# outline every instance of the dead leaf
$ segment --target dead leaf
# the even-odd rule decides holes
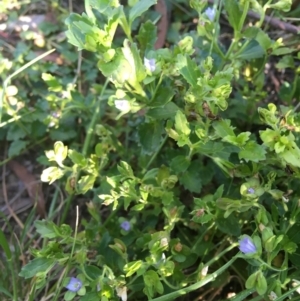
[[[157,25],[158,31],[158,36],[157,40],[155,44],[155,49],[158,49],[163,47],[165,43],[166,38],[168,29],[168,21],[167,6],[165,2],[165,0],[158,0],[157,4],[155,6],[155,10],[161,14],[161,17]]]
[[[32,201],[34,205],[36,204],[38,213],[41,217],[45,217],[46,213],[45,206],[45,202],[41,186],[41,184],[37,182],[36,178],[30,173],[29,173],[25,167],[16,161],[12,160],[7,163],[9,167],[24,184]]]

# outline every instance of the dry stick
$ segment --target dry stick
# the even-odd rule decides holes
[[[300,27],[295,26],[289,23],[282,21],[277,18],[272,17],[268,16],[265,16],[264,21],[265,22],[266,22],[273,27],[278,28],[284,31],[295,34],[299,34],[300,32]],[[251,18],[259,20],[260,19],[260,15],[252,11],[250,11],[246,14]]]
[[[273,27],[278,28],[289,33],[298,34],[300,33],[300,27],[295,26],[289,23],[282,21],[277,18],[271,17],[266,15],[264,19],[264,21]],[[248,11],[247,16],[254,19],[259,20],[260,20],[260,16],[259,14],[252,11]],[[214,0],[208,0],[209,3],[214,4]]]

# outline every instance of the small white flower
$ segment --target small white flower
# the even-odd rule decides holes
[[[156,71],[155,70],[155,59],[147,59],[145,56],[144,58],[144,65],[146,68],[148,70],[152,72]]]
[[[126,112],[130,110],[130,104],[128,100],[115,100],[115,102],[114,102],[117,109],[123,112]]]
[[[206,12],[204,12],[211,22],[212,21],[213,21],[215,17],[216,13],[216,10],[214,8],[210,7],[209,7],[204,11]]]
[[[277,298],[277,296],[275,292],[271,291],[269,295],[268,296],[270,300],[276,300]]]
[[[125,286],[123,287],[117,287],[116,289],[118,297],[119,297],[123,300],[121,301],[127,301],[127,287]]]
[[[166,238],[162,238],[160,242],[160,246],[163,247],[168,246],[168,239]]]
[[[207,274],[208,270],[208,266],[206,266],[202,268],[201,272],[201,276],[205,277]]]

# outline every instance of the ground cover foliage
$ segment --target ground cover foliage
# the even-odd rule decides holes
[[[0,236],[1,253],[0,300],[123,300],[299,300],[300,228],[299,178],[300,158],[299,140],[300,116],[298,112],[299,86],[299,62],[297,27],[291,24],[300,8],[290,1],[225,0],[221,1],[161,1],[169,15],[168,30],[162,46],[157,44],[162,17],[154,0],[130,0],[121,3],[117,0],[86,0],[83,7],[65,8],[55,0],[43,10],[53,13],[39,25],[39,35],[33,30],[24,31],[13,46],[1,39],[2,59],[0,64],[2,76],[0,138],[6,150],[1,166],[15,157],[29,156],[43,168],[39,175],[50,195],[45,207],[38,198],[34,211],[23,217],[23,227],[17,231],[2,212]],[[271,14],[277,21],[277,30],[264,22]],[[8,16],[7,24],[18,16],[4,8],[1,12]],[[27,10],[20,4],[19,10],[26,15]],[[37,5],[34,12],[44,11]],[[59,34],[62,27],[66,35]],[[60,204],[58,194],[63,196]]]

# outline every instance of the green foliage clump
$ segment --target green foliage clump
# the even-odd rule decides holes
[[[35,222],[37,232],[48,241],[41,250],[32,249],[34,259],[21,269],[20,276],[34,279],[35,290],[43,287],[54,269],[63,271],[63,280],[57,284],[56,290],[66,286],[65,300],[128,300],[164,300],[174,300],[188,293],[193,293],[216,279],[219,286],[225,286],[231,275],[238,275],[243,285],[236,300],[243,300],[255,291],[263,300],[283,300],[297,289],[290,289],[299,278],[299,198],[300,152],[299,145],[300,117],[291,101],[297,90],[297,77],[284,104],[263,103],[266,93],[262,90],[265,81],[264,66],[275,57],[282,68],[293,55],[294,49],[285,45],[282,39],[273,40],[262,27],[267,9],[272,9],[276,13],[289,11],[291,1],[246,1],[225,0],[210,8],[203,1],[191,0],[190,5],[198,22],[193,29],[181,35],[174,45],[167,48],[155,49],[157,30],[149,9],[157,2],[148,0],[130,1],[128,6],[122,6],[118,1],[90,0],[85,2],[86,12],[81,15],[73,13],[66,19],[68,42],[78,49],[92,52],[97,61],[92,68],[98,69],[106,80],[103,85],[94,85],[94,91],[85,99],[71,86],[61,108],[62,112],[72,111],[73,106],[79,107],[86,129],[86,136],[82,147],[59,138],[50,129],[55,147],[45,152],[48,167],[42,173],[41,180],[50,184],[58,180],[63,183],[69,196],[68,209],[74,196],[84,194],[91,200],[87,204],[88,218],[84,217],[74,230],[68,225],[45,220]],[[48,85],[47,106],[63,90],[63,80],[45,72],[41,78]],[[221,29],[219,23],[221,12],[225,13],[233,32],[231,44],[227,47],[221,42]],[[250,8],[262,16],[255,26],[247,26],[246,17]],[[72,113],[66,136],[70,138],[75,120]],[[118,29],[124,33],[121,40]]]

